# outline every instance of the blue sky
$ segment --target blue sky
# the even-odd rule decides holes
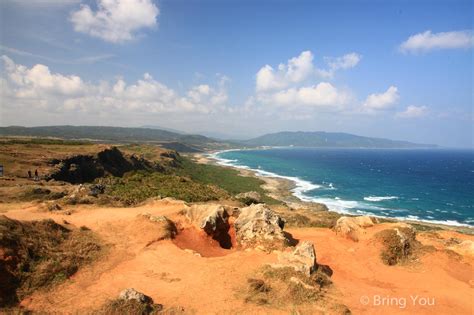
[[[66,124],[131,126],[154,125],[217,136],[243,138],[283,130],[317,130],[349,132],[362,135],[466,147],[473,147],[473,1],[230,1],[74,0],[56,1],[52,0],[16,1],[1,1],[1,95],[0,124],[29,126]]]

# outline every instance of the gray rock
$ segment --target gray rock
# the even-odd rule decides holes
[[[304,241],[294,249],[292,253],[284,252],[279,253],[278,258],[278,264],[270,265],[274,268],[281,268],[290,267],[294,269],[295,271],[303,273],[308,276],[317,270],[316,255],[313,244],[308,241]]]
[[[269,242],[287,242],[283,232],[284,222],[282,219],[264,204],[255,204],[241,209],[240,215],[239,215],[234,224],[236,232],[237,240],[241,245],[258,244],[265,244]]]
[[[247,205],[262,203],[262,198],[260,194],[258,192],[254,191],[248,191],[250,192],[240,193],[238,194],[234,197],[238,200],[242,202]]]
[[[119,297],[119,299],[126,300],[135,300],[141,303],[147,303],[149,300],[149,298],[144,294],[135,290],[134,288],[127,288],[120,292]]]
[[[370,227],[377,223],[376,219],[374,219],[368,216],[349,217],[343,216],[338,219],[334,228],[336,234],[343,236],[357,242],[362,235],[365,234],[364,228]]]
[[[208,205],[205,204],[201,205],[193,205],[185,210],[185,215],[193,224],[202,229],[209,235],[214,236],[224,231],[227,232],[228,228],[228,220],[229,216],[222,205],[214,204]]]

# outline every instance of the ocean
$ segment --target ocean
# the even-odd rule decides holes
[[[255,170],[259,176],[279,177],[293,180],[296,185],[293,191],[294,195],[302,200],[324,203],[332,210],[342,213],[361,215],[370,215],[461,226],[474,226],[474,150],[422,149],[347,149],[307,148],[272,148],[270,149],[223,151],[212,155],[220,164]]]

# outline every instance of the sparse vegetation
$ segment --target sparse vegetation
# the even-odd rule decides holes
[[[341,214],[335,212],[329,211],[305,211],[301,212],[293,211],[286,211],[276,210],[276,212],[284,218],[286,227],[310,227],[331,228],[336,224],[337,219],[341,217]]]
[[[0,258],[0,277],[2,284],[0,288],[0,307],[13,306],[26,296],[39,289],[46,288],[66,280],[72,275],[83,265],[91,262],[97,258],[101,249],[100,243],[91,231],[75,230],[69,230],[51,220],[24,222],[10,219],[4,216],[0,216],[0,252],[4,254]]]
[[[137,300],[126,300],[117,298],[109,301],[98,311],[94,314],[119,315],[127,315],[131,314],[136,315],[140,315],[157,314],[162,312],[163,306],[159,304],[156,304],[151,302],[147,303],[143,303]]]
[[[325,291],[332,283],[328,275],[320,268],[309,277],[300,272],[295,271],[292,267],[280,268],[275,268],[266,266],[260,270],[258,277],[248,279],[247,288],[244,300],[248,303],[254,303],[260,305],[267,305],[277,307],[285,305],[295,305],[312,303],[323,299]]]
[[[381,258],[384,263],[391,266],[400,263],[406,262],[421,245],[416,239],[416,233],[414,229],[400,227],[402,228],[382,230],[375,235],[376,239],[380,240],[383,246],[383,249],[381,253]]]

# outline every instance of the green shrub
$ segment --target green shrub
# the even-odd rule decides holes
[[[220,199],[229,197],[227,193],[221,189],[212,185],[208,185],[195,182],[185,177],[155,172],[137,171],[126,174],[123,178],[115,178],[111,180],[112,184],[108,186],[107,193],[119,199],[123,202],[130,205],[136,204],[145,200],[151,197],[170,197],[190,202],[201,202]]]
[[[176,171],[177,174],[190,177],[194,181],[205,184],[213,184],[223,189],[232,195],[234,195],[245,192],[254,191],[258,192],[262,197],[262,201],[268,204],[280,204],[281,202],[266,195],[266,191],[261,187],[264,183],[263,180],[253,177],[241,176],[237,170],[215,165],[204,164],[196,163],[185,157],[180,157],[180,166]]]

